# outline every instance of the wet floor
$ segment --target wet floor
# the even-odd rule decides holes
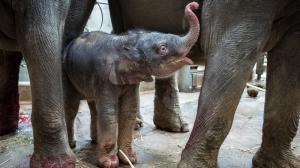
[[[219,166],[222,168],[247,168],[251,167],[251,159],[255,152],[259,147],[261,140],[261,131],[263,115],[264,93],[260,92],[257,98],[251,98],[244,92],[236,113],[231,131],[224,143],[220,151],[219,160]],[[141,168],[150,168],[154,167],[161,168],[175,168],[180,158],[180,154],[188,138],[190,133],[169,133],[155,129],[152,119],[153,115],[153,101],[154,93],[150,91],[141,93],[141,111],[145,121],[144,126],[141,130],[136,132],[134,140],[134,147],[137,154],[138,162],[134,167]],[[31,111],[31,106],[30,102],[22,102],[21,107],[25,120],[22,120],[17,134],[0,137],[0,168],[10,168],[17,167],[24,168],[28,167],[28,162],[33,149],[33,141],[30,122],[26,121],[26,117]],[[89,130],[90,118],[87,104],[82,102],[76,121],[76,132],[77,146],[74,150],[78,158],[78,167],[95,167],[96,146],[90,144]],[[180,103],[184,117],[190,124],[191,129],[196,113],[197,105],[197,101],[199,93],[180,93]],[[295,154],[300,154],[300,137],[296,136],[292,145]]]

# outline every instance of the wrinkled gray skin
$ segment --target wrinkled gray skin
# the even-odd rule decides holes
[[[63,100],[63,94],[61,60],[61,51],[64,46],[82,32],[85,24],[94,6],[95,0],[67,0],[61,1],[45,0],[41,1],[31,0],[2,0],[0,3],[0,14],[2,19],[0,23],[0,48],[1,52],[0,57],[0,73],[1,77],[0,88],[0,118],[0,135],[15,131],[17,127],[18,117],[18,92],[17,88],[18,80],[18,69],[23,55],[28,66],[33,100],[32,122],[34,141],[34,152],[31,158],[30,167],[75,167],[75,157],[68,144],[67,135],[64,117]],[[7,117],[6,120],[1,117]]]
[[[136,113],[138,110],[138,101],[137,97],[138,91],[138,83],[142,81],[152,81],[151,75],[162,76],[169,75],[181,67],[189,62],[183,59],[186,52],[186,48],[181,37],[169,34],[164,34],[153,32],[149,33],[141,32],[130,32],[130,34],[121,36],[111,35],[101,32],[93,32],[83,34],[69,45],[64,53],[63,68],[66,75],[66,84],[65,109],[67,126],[70,146],[75,147],[73,122],[78,111],[79,104],[81,99],[87,99],[89,103],[92,116],[91,137],[93,141],[98,141],[100,151],[99,164],[102,167],[117,167],[117,163],[116,156],[118,149],[123,150],[134,164],[135,157],[131,147],[133,129],[135,125]],[[122,161],[127,162],[123,157]]]
[[[131,146],[136,117],[139,110],[139,100],[138,98],[139,82],[144,81],[152,81],[151,75],[161,78],[169,76],[184,65],[193,63],[190,59],[185,57],[198,38],[200,25],[197,18],[191,10],[198,7],[197,3],[192,3],[186,7],[185,13],[190,25],[189,32],[184,36],[154,32],[134,31],[119,36],[98,32],[85,33],[70,43],[64,51],[63,58],[63,64],[65,96],[65,112],[68,134],[69,143],[71,147],[75,147],[74,132],[74,120],[76,116],[81,99],[87,99],[91,113],[91,137],[93,142],[97,142],[99,150],[98,163],[100,167],[113,168],[118,166],[119,158],[122,162],[127,163],[126,159],[121,155],[117,156],[119,148],[128,156],[132,163],[136,163],[136,158]]]
[[[300,162],[291,151],[291,142],[296,134],[298,123],[300,107],[300,75],[299,71],[300,63],[300,25],[299,0],[238,0],[216,1],[206,0],[198,2],[202,5],[200,24],[201,28],[200,43],[204,54],[207,58],[206,69],[198,106],[197,116],[193,130],[181,157],[178,167],[184,168],[189,167],[194,168],[217,167],[218,152],[231,127],[235,111],[241,96],[257,58],[263,52],[268,51],[267,88],[265,106],[262,145],[252,160],[254,167],[290,167],[295,168],[300,167]],[[135,24],[140,23],[132,19],[144,18],[145,15],[151,17],[153,13],[163,12],[160,8],[164,4],[159,1],[133,0],[121,1],[129,5],[138,4],[140,8],[127,8],[133,11],[139,9],[141,13],[135,12],[130,19]],[[172,19],[166,19],[164,17],[172,18],[167,11],[160,18],[172,29]],[[144,24],[150,26],[154,19],[142,19],[150,21]],[[176,2],[169,0],[166,4]],[[184,1],[175,1],[179,3],[184,3]],[[144,15],[138,15],[145,11]]]
[[[164,0],[163,2],[159,0],[150,1],[144,0],[109,0],[110,13],[114,31],[114,33],[122,33],[130,29],[141,28],[168,33],[179,34],[185,33],[188,29],[188,25],[184,18],[184,7],[190,0],[177,1],[173,0]],[[189,131],[188,125],[182,117],[178,99],[178,89],[175,83],[175,76],[171,76],[170,78],[164,79],[155,78],[155,89],[154,112],[154,116],[153,120],[156,127],[163,130],[174,132],[185,132]],[[188,56],[196,63],[203,62],[203,57],[199,57],[201,54],[197,43]],[[137,129],[143,124],[139,121],[137,121]]]

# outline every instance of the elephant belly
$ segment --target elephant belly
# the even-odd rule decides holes
[[[300,11],[299,7],[300,5],[300,1],[292,1],[292,2],[285,7],[285,8],[275,20],[271,31],[270,36],[267,43],[264,47],[263,49],[265,52],[269,51],[274,47],[275,47],[279,40],[280,41],[283,37],[283,36],[287,34],[287,32],[295,31],[299,31],[300,27]]]
[[[19,47],[18,47],[16,39],[12,39],[7,37],[4,33],[0,31],[0,50],[11,51],[19,51]]]
[[[123,15],[123,19],[126,29],[138,28],[142,28],[164,32],[172,33],[176,34],[180,33],[184,33],[184,31],[188,27],[184,25],[184,8],[188,1],[189,0],[184,1],[164,0],[165,1],[157,0],[122,0],[121,2],[120,0]]]

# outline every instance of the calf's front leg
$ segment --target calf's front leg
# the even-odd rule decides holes
[[[117,129],[118,125],[117,120],[117,114],[118,106],[117,108],[118,101],[118,97],[114,96],[110,88],[103,88],[101,93],[96,95],[99,95],[95,101],[96,105],[97,115],[98,120],[97,123],[97,135],[98,135],[97,139],[99,151],[98,162],[99,167],[112,168],[118,167],[119,161],[117,155]]]
[[[136,156],[132,148],[132,143],[133,135],[137,114],[139,110],[139,89],[138,85],[132,85],[127,89],[125,94],[121,97],[119,104],[119,128],[118,143],[119,149],[123,151],[129,158],[132,163],[136,163]],[[128,163],[124,156],[119,152],[118,156],[121,162],[129,164]]]

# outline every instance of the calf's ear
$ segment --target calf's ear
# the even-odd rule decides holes
[[[130,65],[117,65],[113,64],[111,67],[109,74],[109,80],[112,84],[117,85],[123,85],[138,84],[142,81],[150,82],[153,80],[151,76],[142,74],[137,71],[133,69],[129,69]]]
[[[141,54],[139,50],[134,46],[132,45],[126,44],[122,46],[122,50],[124,51],[121,51],[126,57],[127,58],[130,60],[135,61],[140,61],[141,57]]]

